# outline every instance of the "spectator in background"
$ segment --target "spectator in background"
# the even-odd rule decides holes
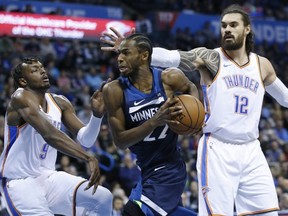
[[[56,10],[50,11],[50,13],[48,14],[53,15],[64,15],[63,12],[62,8],[58,7],[57,6]]]
[[[54,43],[54,48],[56,52],[57,58],[58,60],[62,60],[65,56],[68,49],[68,45],[65,44],[63,39],[59,39],[61,38],[57,39],[56,40]]]
[[[22,55],[24,50],[24,46],[23,42],[20,37],[16,37],[15,39],[14,37],[13,45],[15,53],[15,54],[20,55]]]
[[[125,193],[125,192],[122,188],[120,184],[117,182],[115,183],[114,183],[111,190],[114,197],[115,196],[120,196],[123,200],[123,201],[125,205],[128,201],[128,198]]]
[[[189,182],[189,184],[187,190],[184,191],[182,195],[182,198],[184,206],[185,207],[197,212],[198,210],[198,183],[195,181],[191,181],[193,182]]]
[[[270,162],[275,162],[280,161],[281,157],[283,160],[285,157],[280,145],[278,141],[276,140],[272,140],[271,143],[271,147],[265,152],[267,161]]]
[[[23,10],[21,11],[24,13],[34,13],[34,10],[32,5],[30,4],[26,4]]]
[[[75,72],[72,76],[71,81],[72,90],[77,93],[83,90],[83,88],[87,85],[84,77],[84,73],[82,69],[81,68],[77,68]]]
[[[102,75],[99,70],[100,69],[92,66],[88,69],[90,70],[85,74],[85,79],[86,83],[90,86],[92,91],[96,91],[95,90],[100,88],[101,84],[104,80],[103,81]]]
[[[13,44],[13,42],[11,38],[5,35],[1,37],[0,38],[0,54],[6,52],[8,52],[10,54],[15,48]]]
[[[88,42],[87,42],[85,47],[83,49],[83,55],[85,59],[85,63],[90,64],[94,64],[99,63],[100,57],[102,54],[100,52],[99,46],[97,46],[95,42],[90,41]]]
[[[119,169],[119,176],[120,182],[126,194],[130,194],[131,190],[137,183],[140,179],[141,173],[135,162],[133,160],[130,151],[126,151],[126,152],[122,160],[122,163]]]
[[[43,58],[48,58],[48,55],[50,59],[51,57],[51,60],[56,60],[57,58],[57,54],[52,42],[51,43],[50,39],[45,37],[41,39],[40,48],[40,56]]]
[[[85,124],[87,124],[89,121],[91,117],[92,113],[91,106],[90,108],[89,104],[83,104],[82,109],[79,110],[77,114],[78,118]],[[101,133],[101,129],[100,127],[100,132],[98,133]]]
[[[137,17],[135,22],[136,28],[136,32],[142,33],[150,37],[153,36],[151,35],[153,31],[152,27],[152,23],[151,23],[150,19],[146,18],[144,14],[139,13],[138,15],[137,13]]]
[[[64,70],[64,69],[60,71],[60,75],[57,80],[57,85],[60,91],[62,91],[66,86],[70,91],[71,87],[71,80],[66,70]]]
[[[277,121],[276,119],[275,126],[275,133],[278,138],[285,142],[288,142],[288,131],[284,126],[284,124],[283,119],[278,119]]]
[[[76,95],[76,105],[81,107],[82,106],[89,103],[90,97],[90,92],[92,92],[92,91],[88,85],[84,85],[86,86],[83,86],[82,91],[79,91]]]
[[[113,211],[112,216],[122,216],[122,212],[124,205],[124,201],[122,197],[120,196],[114,196],[113,201]]]
[[[280,210],[284,210],[286,209],[287,211],[288,207],[288,193],[286,192],[282,194],[281,194],[279,198],[279,202]]]
[[[39,40],[35,37],[30,37],[28,40],[28,41],[24,47],[25,54],[29,56],[39,56],[40,54],[40,52],[41,48],[40,50]]]
[[[0,115],[0,140],[3,142],[4,141],[4,129],[5,123],[4,116],[2,115]],[[3,150],[2,147],[3,149],[3,143],[2,144],[0,149]],[[2,150],[0,153],[1,155]]]
[[[76,68],[77,64],[76,60],[77,58],[77,54],[75,50],[75,49],[70,47],[67,51],[62,59],[60,57],[60,60],[59,69],[72,70],[75,68]]]
[[[57,81],[60,76],[60,71],[56,65],[56,62],[53,60],[51,60],[47,62],[46,65],[47,75],[48,73],[49,78],[51,78],[51,84],[55,86],[56,84],[57,86]]]
[[[76,167],[76,166],[73,165],[70,160],[70,157],[66,155],[62,155],[60,159],[60,163],[58,168],[56,169],[59,171],[63,171],[69,173],[69,174],[77,176],[78,175],[78,171]]]

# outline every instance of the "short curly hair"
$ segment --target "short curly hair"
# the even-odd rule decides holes
[[[36,57],[25,57],[27,58],[23,58],[22,62],[15,66],[12,71],[12,75],[14,80],[14,88],[16,89],[20,87],[19,83],[19,79],[22,78],[23,78],[23,63],[28,64],[30,64],[40,61],[40,58]]]

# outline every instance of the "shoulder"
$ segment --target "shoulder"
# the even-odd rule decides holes
[[[50,93],[50,94],[54,100],[58,103],[70,103],[70,101],[63,95],[54,94]]]
[[[265,57],[258,55],[257,55],[259,58],[260,67],[261,65],[265,66],[270,65],[272,66],[271,62]]]
[[[180,76],[184,76],[184,73],[179,68],[173,67],[169,67],[171,68],[165,68],[167,69],[163,70],[162,75],[162,80],[164,81],[168,79],[169,80],[173,80],[174,78],[178,78]]]
[[[105,95],[112,96],[113,94],[113,96],[117,95],[122,94],[123,91],[122,88],[120,81],[117,79],[105,84],[102,91],[105,98]]]
[[[117,79],[105,84],[103,88],[103,92],[104,94],[107,93],[111,94],[112,93],[116,91],[119,92],[117,91],[122,91],[121,84],[119,80]]]
[[[271,84],[276,78],[276,73],[272,64],[266,57],[260,56],[258,54],[259,58],[260,71],[263,81],[263,82],[265,86]]]
[[[112,107],[118,106],[122,103],[123,97],[123,92],[120,81],[119,80],[115,80],[105,84],[102,91],[103,93],[103,97],[105,105],[108,109],[108,110]]]
[[[35,104],[35,101],[37,101],[36,96],[31,92],[21,88],[19,88],[11,95],[11,99],[10,103],[13,108],[18,109],[16,108],[21,108],[26,107],[31,105],[29,104]]]
[[[274,71],[273,67],[271,63],[266,57],[260,56],[258,54],[259,60],[260,70],[262,74],[263,78],[267,75],[271,73],[274,73]]]
[[[177,68],[172,67],[164,70],[162,74],[162,82],[165,89],[165,86],[174,89],[178,89],[190,83],[189,79],[186,76],[181,70]]]
[[[67,108],[71,108],[72,106],[71,102],[64,96],[63,95],[59,95],[50,93],[50,94],[52,97],[52,98],[60,108],[63,111],[67,109]]]

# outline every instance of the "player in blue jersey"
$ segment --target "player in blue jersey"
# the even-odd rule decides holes
[[[122,149],[129,148],[137,157],[137,164],[141,170],[141,179],[137,185],[133,188],[129,197],[129,201],[124,209],[123,216],[157,216],[162,215],[181,216],[196,215],[195,213],[186,209],[181,206],[181,197],[186,181],[186,170],[185,163],[180,155],[180,150],[177,145],[177,141],[178,135],[169,129],[167,122],[177,122],[172,119],[182,112],[181,106],[176,106],[177,100],[173,96],[178,93],[184,93],[193,95],[198,97],[198,91],[195,85],[186,77],[182,71],[176,68],[169,68],[165,70],[157,68],[150,67],[152,51],[152,45],[150,40],[145,36],[141,34],[133,34],[125,39],[121,44],[118,50],[118,64],[121,76],[117,79],[105,85],[103,89],[103,95],[105,106],[107,109],[108,118],[115,144]]]
[[[10,215],[47,216],[56,214],[67,215],[81,215],[84,211],[89,215],[111,216],[112,212],[112,195],[109,190],[99,185],[100,175],[97,159],[83,150],[81,146],[66,135],[60,129],[62,123],[75,135],[81,144],[86,147],[92,146],[96,140],[101,123],[101,118],[105,112],[102,94],[98,89],[91,98],[93,113],[89,123],[85,125],[78,119],[71,103],[64,96],[52,94],[48,92],[50,85],[47,74],[41,62],[35,58],[26,58],[14,68],[13,75],[16,91],[12,94],[10,103],[8,105],[5,120],[5,126],[4,149],[0,159],[1,167],[1,193],[5,197],[6,205]],[[54,170],[57,156],[57,150],[88,163],[91,174],[89,180],[63,172]]]
[[[196,70],[200,73],[206,111],[205,125],[203,129],[203,135],[198,144],[197,171],[199,187],[199,216],[216,215],[225,215],[230,216],[234,214],[234,206],[238,215],[255,215],[276,216],[279,209],[276,190],[270,170],[258,139],[259,133],[258,126],[260,118],[263,99],[265,92],[269,93],[281,106],[288,107],[288,89],[278,77],[270,61],[264,57],[252,52],[254,41],[252,27],[249,15],[238,5],[231,5],[224,10],[221,16],[221,47],[213,49],[202,47],[195,48],[189,51],[168,50],[161,48],[153,49],[152,65],[167,67],[178,67],[187,72],[195,72]],[[113,45],[112,50],[117,48],[123,37],[117,33],[118,39],[114,36],[109,44]]]

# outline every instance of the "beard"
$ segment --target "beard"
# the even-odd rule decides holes
[[[226,50],[231,51],[240,49],[243,45],[244,41],[244,34],[240,35],[237,39],[233,38],[234,40],[227,41],[225,40],[225,36],[221,38],[221,47],[225,49]]]

